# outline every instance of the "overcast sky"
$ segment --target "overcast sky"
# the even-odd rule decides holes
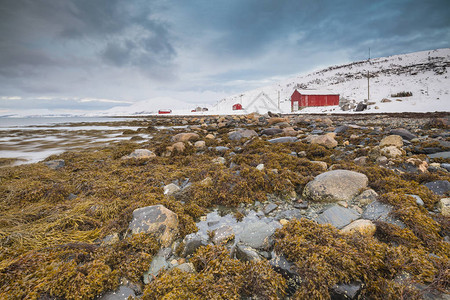
[[[450,47],[450,0],[393,0],[381,1],[351,0],[347,1],[333,0],[228,0],[224,1],[202,0],[0,0],[0,116],[22,108],[76,111],[102,110],[158,97],[170,97],[194,104],[214,103],[226,96],[273,83],[293,75],[328,66],[367,58],[369,46],[373,57],[384,56],[440,48]]]

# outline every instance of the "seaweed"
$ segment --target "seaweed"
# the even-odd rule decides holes
[[[159,276],[150,284],[145,288],[143,300],[162,299],[241,299],[241,297],[255,296],[262,299],[280,299],[285,293],[286,283],[282,276],[274,271],[268,263],[264,261],[254,262],[242,262],[236,259],[231,258],[230,254],[226,248],[222,246],[214,246],[208,245],[198,249],[190,261],[195,267],[195,273],[188,273],[175,269],[165,272]]]

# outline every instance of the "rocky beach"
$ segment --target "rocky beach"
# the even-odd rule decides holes
[[[85,148],[80,140],[75,150],[53,155],[38,163],[15,165],[12,157],[0,161],[0,298],[5,299],[315,299],[450,299],[450,287],[450,113],[416,113],[332,115],[282,115],[270,113],[264,115],[254,114],[231,116],[149,116],[131,121],[134,129],[125,129],[121,135],[129,138],[116,142],[95,143]],[[90,135],[89,144],[96,140]]]

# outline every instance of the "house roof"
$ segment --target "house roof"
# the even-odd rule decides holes
[[[327,90],[319,90],[307,89],[299,90],[301,89],[296,89],[300,94],[305,95],[338,95],[340,94]]]

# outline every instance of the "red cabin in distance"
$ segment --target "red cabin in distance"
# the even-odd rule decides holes
[[[168,109],[166,110],[160,110],[159,109],[158,114],[168,114],[172,113],[172,110]]]
[[[302,107],[324,106],[328,106],[339,105],[339,94],[336,94],[329,91],[307,90],[295,90],[291,97],[291,111],[298,111]]]
[[[237,103],[239,104],[234,104],[232,107],[233,110],[242,110],[243,109],[241,104]]]

